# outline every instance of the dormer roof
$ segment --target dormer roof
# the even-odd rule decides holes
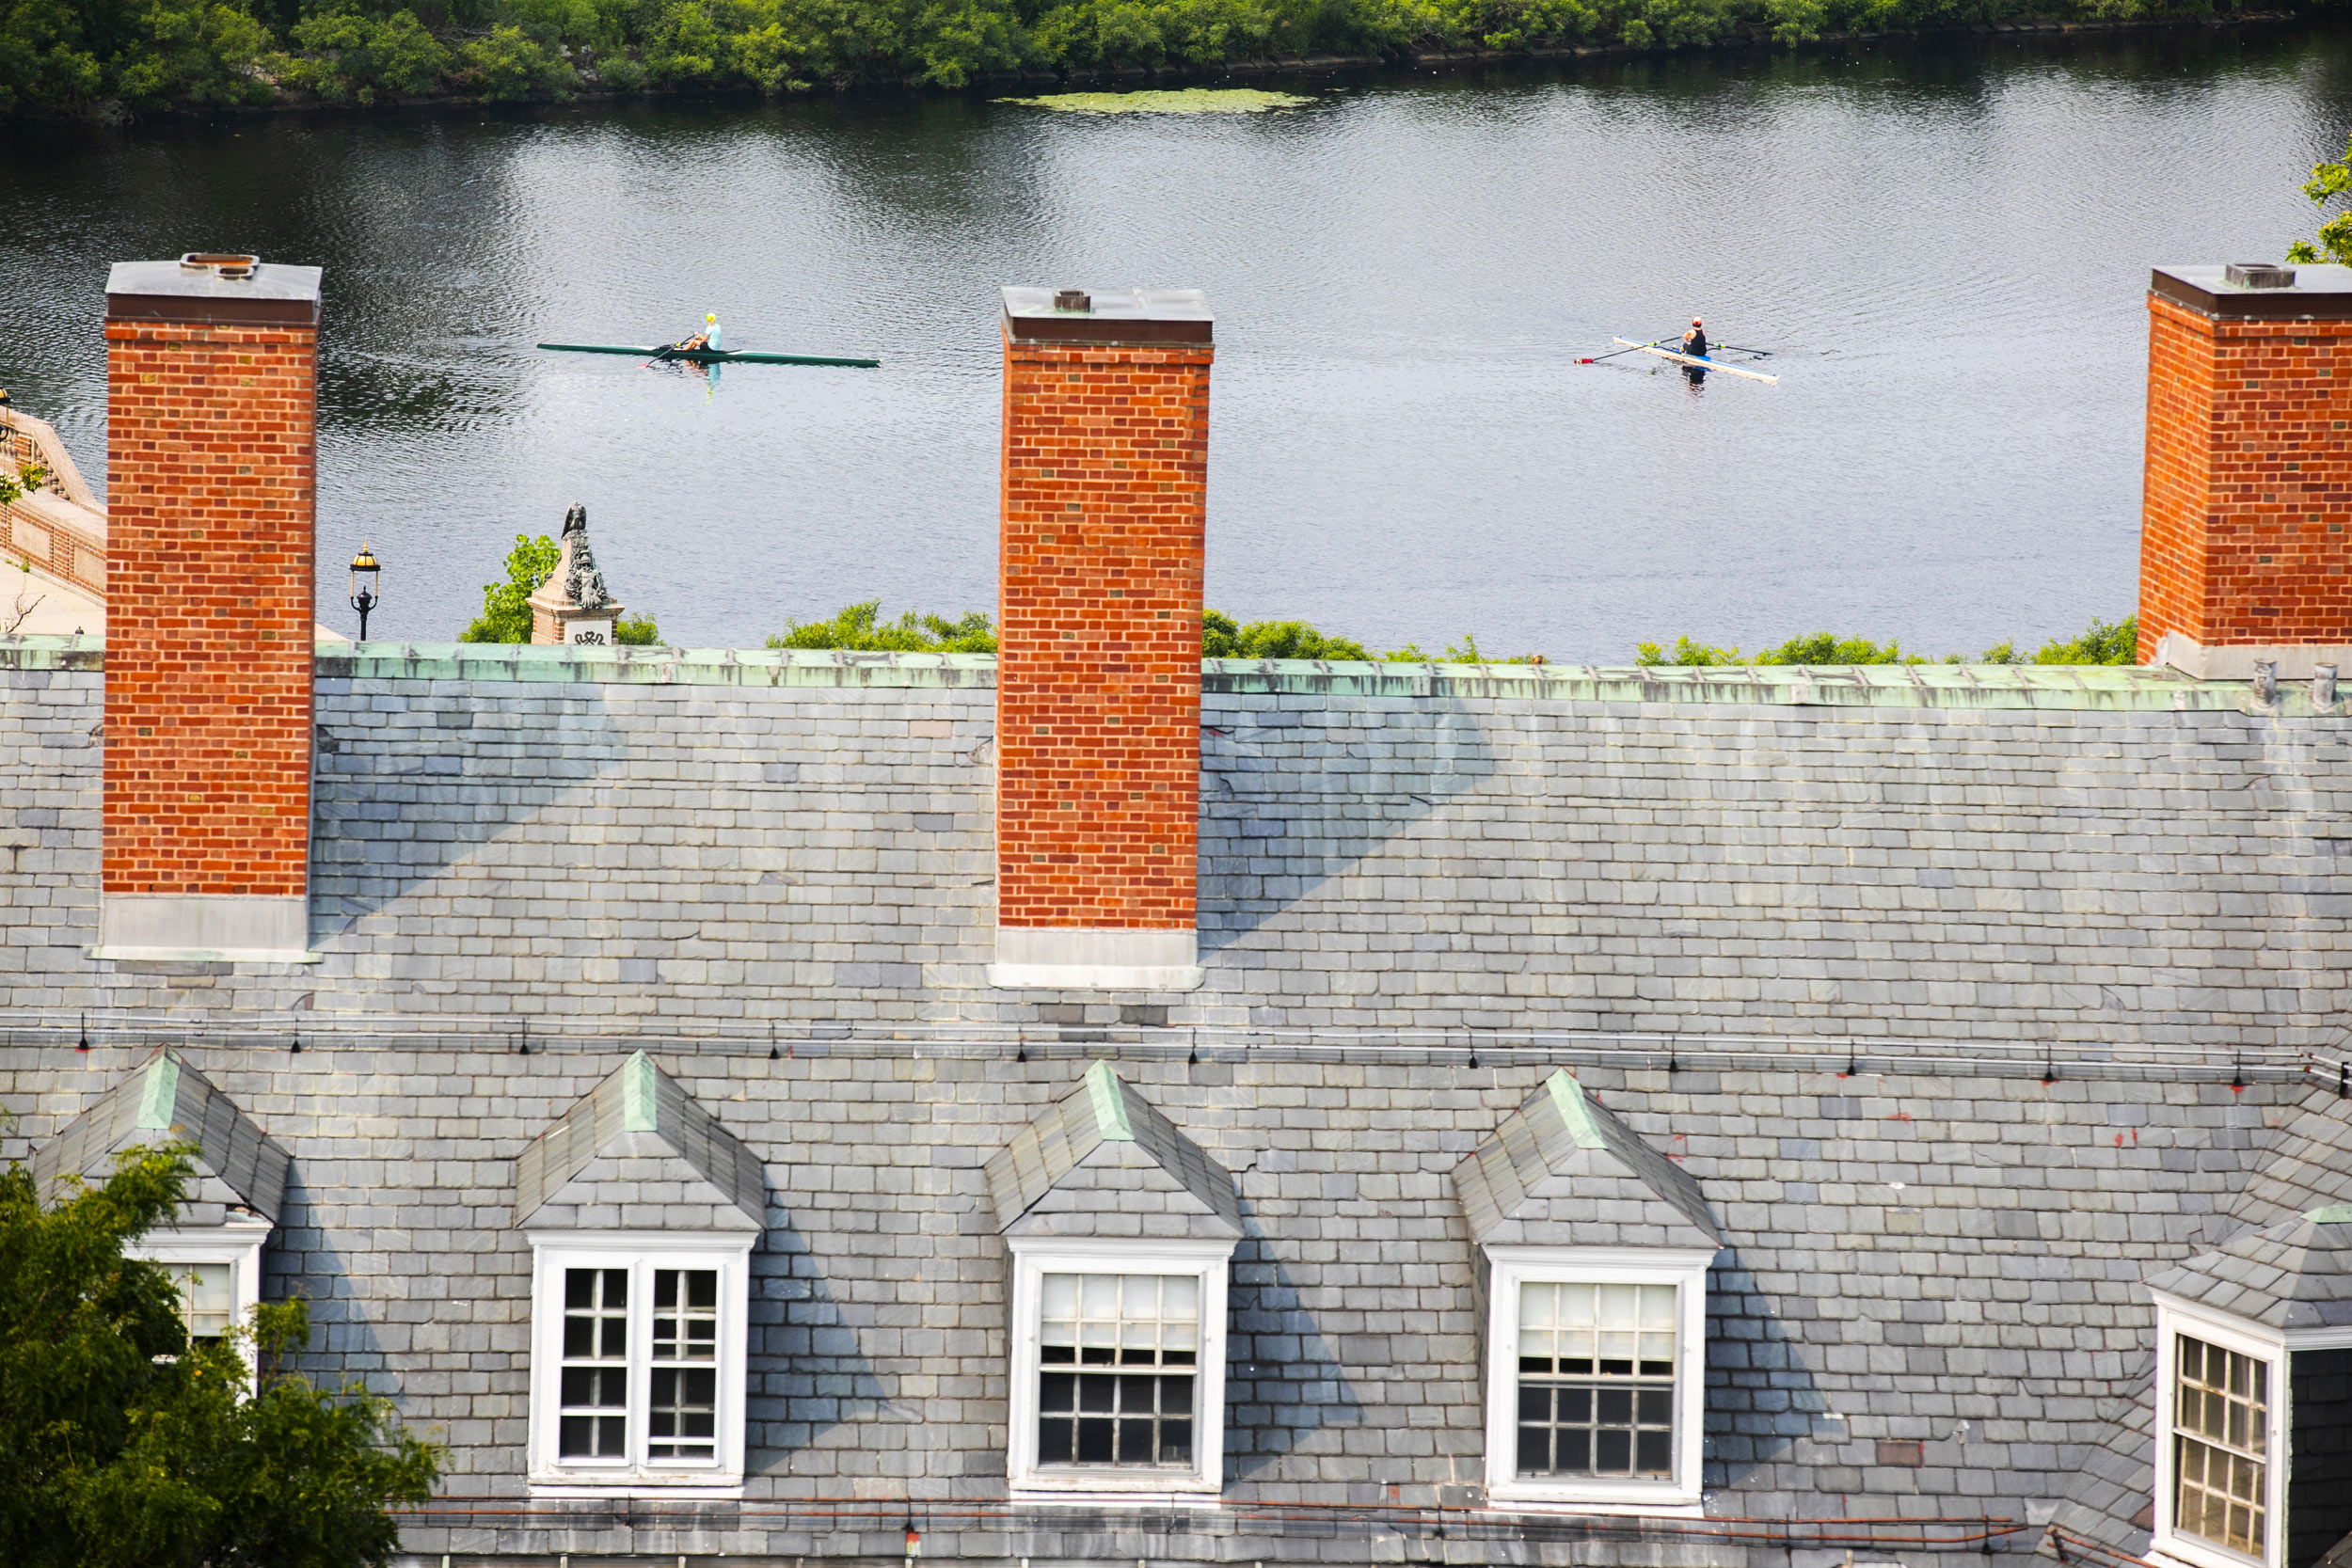
[[[1231,1175],[1104,1062],[1095,1062],[1073,1089],[1022,1131],[988,1162],[985,1173],[1002,1233],[1012,1235],[1179,1237],[1238,1240],[1243,1227]]]
[[[1454,1170],[1454,1180],[1475,1243],[1482,1245],[1717,1247],[1722,1244],[1716,1222],[1695,1178],[1653,1149],[1582,1089],[1573,1073],[1558,1069]]]
[[[630,1057],[528,1146],[516,1161],[516,1225],[541,1228],[742,1231],[766,1228],[765,1178],[759,1160],[641,1051]]]
[[[183,1140],[196,1146],[195,1176],[177,1224],[182,1227],[226,1223],[239,1211],[274,1225],[279,1217],[291,1163],[290,1156],[200,1072],[168,1048],[162,1048],[72,1121],[35,1154],[31,1169],[44,1201],[55,1201],[70,1177],[99,1183],[113,1173],[116,1154],[127,1148]]]
[[[2146,1281],[2152,1290],[2246,1321],[2282,1330],[2352,1325],[2352,1203],[2323,1206],[2258,1230],[2246,1232],[2220,1246],[2153,1275]]]

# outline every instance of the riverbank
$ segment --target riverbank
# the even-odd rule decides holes
[[[2220,29],[2305,20],[2330,6],[2217,13],[2191,4],[2117,17],[2090,3],[2033,14],[1991,16],[1997,4],[1962,17],[1955,0],[1911,0],[1889,7],[1861,0],[1643,0],[1594,7],[1580,0],[1284,0],[1218,20],[1219,4],[1073,0],[1027,22],[982,8],[957,33],[930,12],[912,26],[822,0],[423,0],[430,20],[405,8],[372,16],[349,8],[313,13],[276,29],[268,17],[215,3],[191,14],[198,23],[145,49],[137,38],[119,39],[103,63],[95,48],[72,49],[70,37],[39,48],[0,49],[0,119],[123,120],[357,107],[362,110],[480,104],[618,102],[647,97],[792,96],[880,87],[987,91],[1054,87],[1145,86],[1407,66],[1423,68],[1840,45],[1858,41],[1975,35],[2113,34],[2164,28]],[[0,0],[0,43],[41,44],[24,1]]]

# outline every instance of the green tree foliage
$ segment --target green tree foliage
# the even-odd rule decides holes
[[[1681,636],[1670,646],[1655,642],[1637,642],[1637,665],[1650,667],[1685,667],[1798,665],[1820,666],[1939,662],[1903,650],[1892,640],[1882,646],[1867,638],[1842,638],[1824,632],[1797,637],[1751,657],[1735,646],[1716,647]],[[1974,662],[1988,664],[2130,665],[2137,661],[2137,616],[2129,615],[2112,626],[2095,617],[2087,629],[2074,638],[2050,641],[2029,658],[2016,653],[2009,641],[1995,645]],[[1940,663],[1967,663],[1960,655],[1948,655]]]
[[[527,599],[552,574],[561,557],[561,549],[550,537],[518,534],[505,563],[506,580],[484,585],[484,611],[458,637],[462,643],[527,643],[532,641],[532,614]]]
[[[2316,263],[2323,261],[2352,265],[2352,208],[2324,218],[2316,232],[2316,245],[2310,241],[2297,241],[2289,245],[2285,259],[2295,263]],[[2324,162],[2315,166],[2302,191],[2325,214],[2327,204],[2352,188],[2352,142],[2348,142],[2344,162]]]
[[[857,651],[995,653],[996,636],[990,615],[974,610],[954,621],[939,615],[908,611],[893,622],[880,618],[880,600],[871,600],[845,607],[832,619],[810,622],[788,620],[787,631],[767,638],[766,646],[775,649],[833,649]]]
[[[278,56],[275,71],[280,84],[308,90],[328,103],[373,103],[380,93],[421,96],[434,91],[451,67],[452,56],[409,9],[397,10],[388,17],[373,18],[342,4],[299,21],[292,30],[299,55]]]
[[[29,1171],[15,1164],[0,1174],[0,1562],[24,1568],[352,1568],[388,1562],[397,1538],[386,1506],[424,1502],[438,1471],[437,1450],[399,1430],[388,1402],[353,1386],[327,1392],[280,1369],[285,1353],[308,1340],[307,1314],[301,1302],[262,1307],[254,1324],[219,1340],[189,1341],[165,1273],[124,1256],[124,1244],[172,1214],[192,1174],[183,1147],[126,1152],[109,1180],[43,1208]],[[258,1390],[248,1397],[247,1350],[263,1364]]]
[[[657,646],[660,644],[660,638],[654,618],[648,614],[636,616],[623,616],[616,619],[614,632],[615,642],[624,645]]]
[[[1227,615],[1213,610],[1204,612],[1202,626],[1203,657],[1283,659],[1367,660],[1370,657],[1363,645],[1350,639],[1327,635],[1302,621],[1263,621],[1242,626]]]
[[[1577,42],[1660,47],[1707,43],[1746,27],[1791,44],[1827,31],[1975,24],[2014,15],[2103,18],[2205,14],[2212,0],[0,0],[0,110],[95,108],[111,99],[147,106],[251,103],[288,91],[355,104],[434,91],[499,100],[564,98],[591,79],[599,88],[790,91],[860,80],[900,80],[956,89],[991,71],[1215,66],[1239,57],[1476,47],[1514,50]],[[2322,202],[2352,187],[2346,165],[2321,165],[2309,190]],[[2320,233],[2331,255],[2352,254],[2352,217],[2337,216]]]

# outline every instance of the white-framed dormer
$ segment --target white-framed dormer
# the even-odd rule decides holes
[[[750,1252],[756,1235],[628,1231],[536,1231],[530,1233],[532,1255],[531,1387],[528,1430],[528,1480],[537,1496],[605,1495],[616,1488],[664,1495],[731,1497],[739,1495],[743,1471]]]
[[[1717,1249],[1489,1245],[1486,1355],[1487,1493],[1493,1503],[1546,1510],[1696,1516],[1701,1506],[1707,1274]]]
[[[1232,1177],[1104,1062],[1099,1062],[987,1163],[985,1174],[1009,1253],[1007,1479],[1015,1500],[1101,1505],[1215,1504],[1223,1485],[1229,1273],[1243,1224]]]
[[[2155,1452],[2153,1552],[2194,1568],[2245,1568],[2280,1562],[2285,1513],[2286,1452],[2286,1349],[2282,1336],[2158,1294],[2156,1299]]]
[[[2330,1458],[2341,1447],[2352,1371],[2352,1299],[2341,1289],[2352,1245],[2352,1205],[2336,1204],[2294,1215],[2160,1272],[2150,1279],[2155,1328],[2150,1561],[2163,1568],[2284,1568],[2312,1561],[2344,1536],[2352,1510]],[[2298,1447],[2317,1461],[2297,1470]]]
[[[751,1151],[640,1052],[632,1054],[523,1150],[516,1163],[516,1224],[529,1241],[532,1259],[526,1481],[532,1496],[562,1497],[633,1496],[721,1499],[741,1496],[745,1459],[751,1256],[765,1228],[765,1173]]]
[[[276,1228],[291,1169],[290,1154],[173,1048],[157,1050],[37,1150],[32,1174],[45,1201],[55,1201],[79,1183],[101,1185],[126,1149],[185,1147],[191,1173],[182,1201],[163,1224],[124,1243],[124,1256],[159,1265],[178,1291],[180,1314],[191,1339],[213,1339],[249,1323],[261,1298],[265,1248]],[[245,1352],[250,1386],[259,1376],[249,1346]]]
[[[1657,1153],[1565,1069],[1555,1069],[1456,1166],[1452,1176],[1475,1248],[1481,1303],[1486,1497],[1491,1507],[1512,1511],[1693,1516],[1702,1513],[1708,1276],[1723,1243],[1704,1194],[1691,1173]]]

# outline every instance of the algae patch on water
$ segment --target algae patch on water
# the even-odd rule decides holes
[[[1309,104],[1314,101],[1303,96],[1255,89],[1183,88],[1120,92],[1070,92],[1036,97],[1005,99],[1001,102],[1072,113],[1111,115],[1138,113],[1154,114],[1220,114],[1257,113]]]

